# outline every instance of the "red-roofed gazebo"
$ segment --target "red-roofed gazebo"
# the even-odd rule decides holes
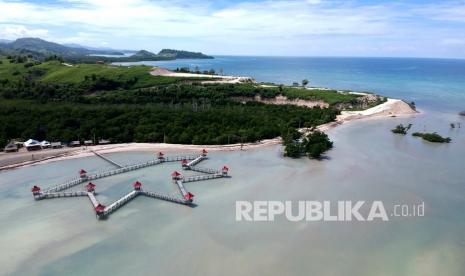
[[[37,195],[39,194],[41,189],[39,189],[41,188],[37,186],[33,186],[31,190],[31,193],[32,191],[33,195]]]
[[[223,175],[226,175],[228,173],[229,169],[227,166],[223,166],[222,171]]]
[[[171,174],[172,178],[175,179],[175,180],[180,178],[181,174],[179,172],[175,171],[172,173]]]
[[[105,210],[105,206],[101,204],[98,204],[95,208],[96,213],[99,215],[103,214],[104,210]]]
[[[181,162],[182,167],[187,167],[188,162],[187,159],[183,159]]]
[[[193,201],[194,195],[191,193],[189,192],[184,196],[185,200],[192,202]]]
[[[79,172],[81,178],[85,178],[87,173],[84,169],[81,169]]]
[[[206,151],[208,150],[203,149],[202,152],[202,156],[206,156],[208,152]]]
[[[89,192],[94,192],[95,190],[96,185],[91,182],[89,182],[85,187],[88,193]]]
[[[163,152],[159,152],[158,155],[158,159],[164,159],[164,153]]]
[[[142,183],[138,181],[137,180],[134,184],[133,182],[133,186],[135,190],[140,190],[142,185]]]

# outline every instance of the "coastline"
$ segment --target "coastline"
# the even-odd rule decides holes
[[[210,151],[227,151],[250,150],[270,146],[277,145],[282,143],[282,139],[279,137],[272,139],[268,139],[253,143],[234,144],[222,145],[201,145],[179,144],[155,143],[130,143],[90,146],[64,150],[37,160],[30,160],[11,164],[0,167],[0,171],[36,165],[65,160],[94,156],[93,150],[103,154],[108,153],[139,151],[157,151],[176,150],[199,151],[203,149]],[[408,104],[401,100],[388,98],[386,102],[371,108],[361,111],[343,111],[337,117],[335,121],[318,126],[317,130],[325,132],[342,124],[357,120],[373,118],[384,118],[413,115],[419,112],[411,108]],[[16,154],[7,154],[3,153],[0,158],[6,156],[10,157]],[[29,156],[29,154],[22,153],[17,153],[25,156]],[[300,129],[303,131],[308,131],[308,129]],[[29,153],[33,156],[34,152]]]

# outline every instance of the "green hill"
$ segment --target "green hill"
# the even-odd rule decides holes
[[[163,49],[157,54],[160,56],[169,57],[177,59],[213,59],[213,57],[204,54],[199,52],[192,52],[180,50],[167,49]]]

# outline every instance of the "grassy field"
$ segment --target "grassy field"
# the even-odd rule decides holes
[[[19,79],[33,71],[42,71],[37,80],[52,83],[71,83],[75,84],[82,83],[86,77],[91,78],[93,75],[97,77],[103,77],[114,80],[123,81],[127,81],[136,78],[137,81],[132,88],[137,88],[148,87],[158,85],[177,83],[180,79],[172,77],[152,76],[150,73],[151,67],[142,65],[129,67],[121,66],[115,66],[104,64],[81,64],[70,66],[65,65],[57,61],[50,61],[46,62],[26,68],[24,63],[11,63],[7,58],[2,58],[0,66],[0,73],[1,79],[5,79],[14,80]]]
[[[47,82],[60,83],[79,83],[84,81],[86,76],[90,77],[94,75],[121,81],[125,81],[137,78],[137,84],[132,88],[137,88],[163,84],[168,84],[177,82],[179,79],[171,77],[151,76],[150,71],[152,67],[142,65],[138,66],[124,67],[126,66],[115,66],[103,64],[80,64],[72,66],[63,65],[57,62],[47,62],[35,67],[47,70],[47,74],[40,80]]]
[[[8,59],[0,57],[0,79],[16,80],[19,79],[23,77],[23,75],[27,73],[28,69],[24,67],[24,63],[17,64],[15,63],[11,63]]]

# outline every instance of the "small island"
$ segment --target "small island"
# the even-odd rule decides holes
[[[410,129],[412,125],[413,124],[410,124],[406,126],[402,125],[404,124],[400,124],[395,127],[395,128],[390,131],[395,134],[399,134],[406,135],[407,133]]]
[[[451,138],[447,137],[443,137],[435,132],[433,133],[427,133],[415,132],[411,135],[415,137],[420,137],[424,140],[435,143],[449,143],[451,142]]]

